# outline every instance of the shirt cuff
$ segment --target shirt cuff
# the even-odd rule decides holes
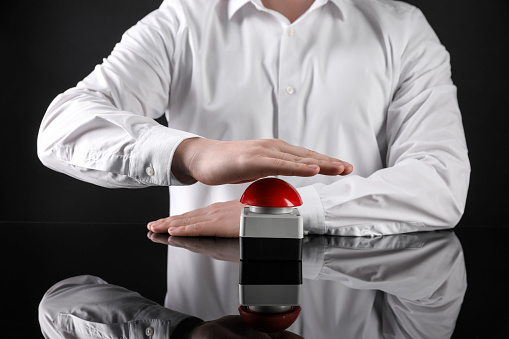
[[[149,336],[146,331],[147,327],[151,327],[153,339],[160,338],[169,338],[175,336],[181,338],[175,334],[182,333],[183,327],[191,329],[204,322],[202,319],[157,305],[152,305],[143,310],[136,316],[136,320],[130,322],[130,334],[137,333],[141,335],[137,336],[133,338],[146,338],[145,335]]]
[[[324,211],[319,194],[318,193],[314,186],[305,186],[297,189],[301,197],[303,202],[302,206],[298,207],[300,214],[303,218],[304,231],[308,233],[317,234],[325,234],[325,215]]]
[[[130,158],[129,176],[141,182],[149,185],[166,186],[181,186],[185,185],[175,178],[171,172],[171,163],[176,149],[183,140],[200,136],[194,134],[161,126],[155,126],[145,132],[141,138],[137,141]]]

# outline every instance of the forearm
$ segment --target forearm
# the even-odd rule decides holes
[[[73,88],[56,98],[48,110],[41,125],[38,140],[38,155],[42,162],[48,167],[87,182],[106,187],[129,187],[134,188],[155,185],[170,185],[179,183],[172,177],[170,169],[172,158],[176,148],[184,138],[195,137],[192,134],[164,127],[148,117],[116,108],[103,94],[82,88]]]
[[[330,185],[315,185],[300,189],[305,205],[302,210],[305,220],[305,229],[311,233],[354,236],[389,234],[431,230],[454,227],[462,216],[465,206],[469,175],[469,164],[464,164],[453,170],[456,174],[455,179],[460,185],[451,186],[444,182],[437,169],[423,162],[415,160],[409,160],[390,168],[380,170],[366,178],[355,176],[346,177]]]

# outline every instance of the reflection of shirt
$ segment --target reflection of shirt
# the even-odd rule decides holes
[[[202,321],[194,317],[171,310],[145,298],[136,292],[128,290],[122,287],[108,284],[100,278],[92,276],[77,276],[60,281],[49,289],[45,294],[39,308],[39,321],[44,337],[49,339],[60,338],[123,338],[140,339],[149,337],[153,339],[164,338],[169,338],[179,324],[185,320],[197,323]]]
[[[308,338],[337,338],[339,332],[341,338],[449,338],[453,332],[466,289],[465,263],[460,243],[453,232],[423,232],[412,235],[397,235],[378,238],[328,237],[305,237],[303,246],[302,263],[304,281],[302,286],[301,313],[289,330]],[[221,261],[180,248],[170,247],[168,259],[168,289],[164,307],[144,298],[139,294],[119,286],[107,284],[102,279],[91,276],[80,276],[66,279],[56,284],[45,293],[39,308],[39,321],[45,338],[135,338],[169,338],[179,324],[197,325],[201,321],[190,314],[209,321],[228,315],[238,315],[239,297],[239,263]],[[215,253],[228,252],[225,248],[239,245],[229,241],[217,243],[215,248],[204,246]],[[262,267],[257,274],[264,275]]]
[[[260,0],[210,1],[206,0],[165,2],[125,34],[108,59],[74,88],[57,97],[50,106],[42,124],[39,140],[39,154],[45,165],[80,179],[107,187],[142,187],[153,185],[170,185],[170,214],[178,214],[217,202],[239,198],[247,185],[206,186],[199,183],[183,187],[169,172],[174,150],[183,139],[196,135],[221,140],[276,138],[345,160],[355,165],[354,174],[344,177],[284,178],[299,188],[304,202],[301,212],[307,230],[316,233],[357,235],[404,232],[454,226],[463,212],[469,177],[469,164],[455,88],[450,79],[449,56],[419,10],[407,4],[385,0],[317,0],[305,14],[292,24],[280,14],[263,7]],[[165,128],[152,120],[166,113],[170,128]]]
[[[302,258],[302,272],[303,278],[301,304],[302,310],[296,321],[288,330],[307,338],[449,338],[453,332],[467,286],[464,257],[460,243],[453,232],[423,232],[410,235],[395,235],[378,238],[358,237],[304,237]],[[181,312],[194,315],[207,321],[228,314],[238,314],[238,304],[239,264],[215,260],[207,256],[190,252],[186,249],[169,246],[168,258],[167,292],[165,306]]]

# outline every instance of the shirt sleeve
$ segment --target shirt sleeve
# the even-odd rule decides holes
[[[56,284],[47,291],[39,306],[39,320],[42,332],[45,338],[141,338],[170,338],[179,325],[192,322],[196,325],[204,322],[200,319],[164,307],[150,300],[146,299],[139,294],[119,286],[109,284],[97,277],[85,275],[66,279]]]
[[[410,232],[454,227],[462,216],[465,206],[470,174],[470,168],[461,117],[456,96],[456,88],[452,82],[449,55],[420,11],[414,8],[406,18],[405,42],[401,51],[399,80],[396,92],[386,114],[386,132],[387,147],[385,167],[366,177],[355,175],[346,176],[329,185],[317,184],[299,189],[305,203],[301,210],[307,231],[320,234],[349,235],[361,236]]]
[[[179,26],[178,15],[167,6],[151,13],[124,34],[120,43],[116,45],[111,55],[88,76],[74,87],[54,99],[43,118],[38,137],[38,156],[46,166],[84,181],[106,187],[133,187],[182,185],[171,173],[171,162],[175,149],[185,139],[197,135],[159,125],[154,119],[163,115],[168,104],[172,74],[172,57]]]

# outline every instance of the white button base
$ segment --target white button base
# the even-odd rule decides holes
[[[293,208],[292,213],[276,214],[269,214],[255,213],[250,211],[249,207],[246,207],[242,210],[239,236],[244,237],[275,238],[292,238],[303,239],[303,220],[297,208]]]

